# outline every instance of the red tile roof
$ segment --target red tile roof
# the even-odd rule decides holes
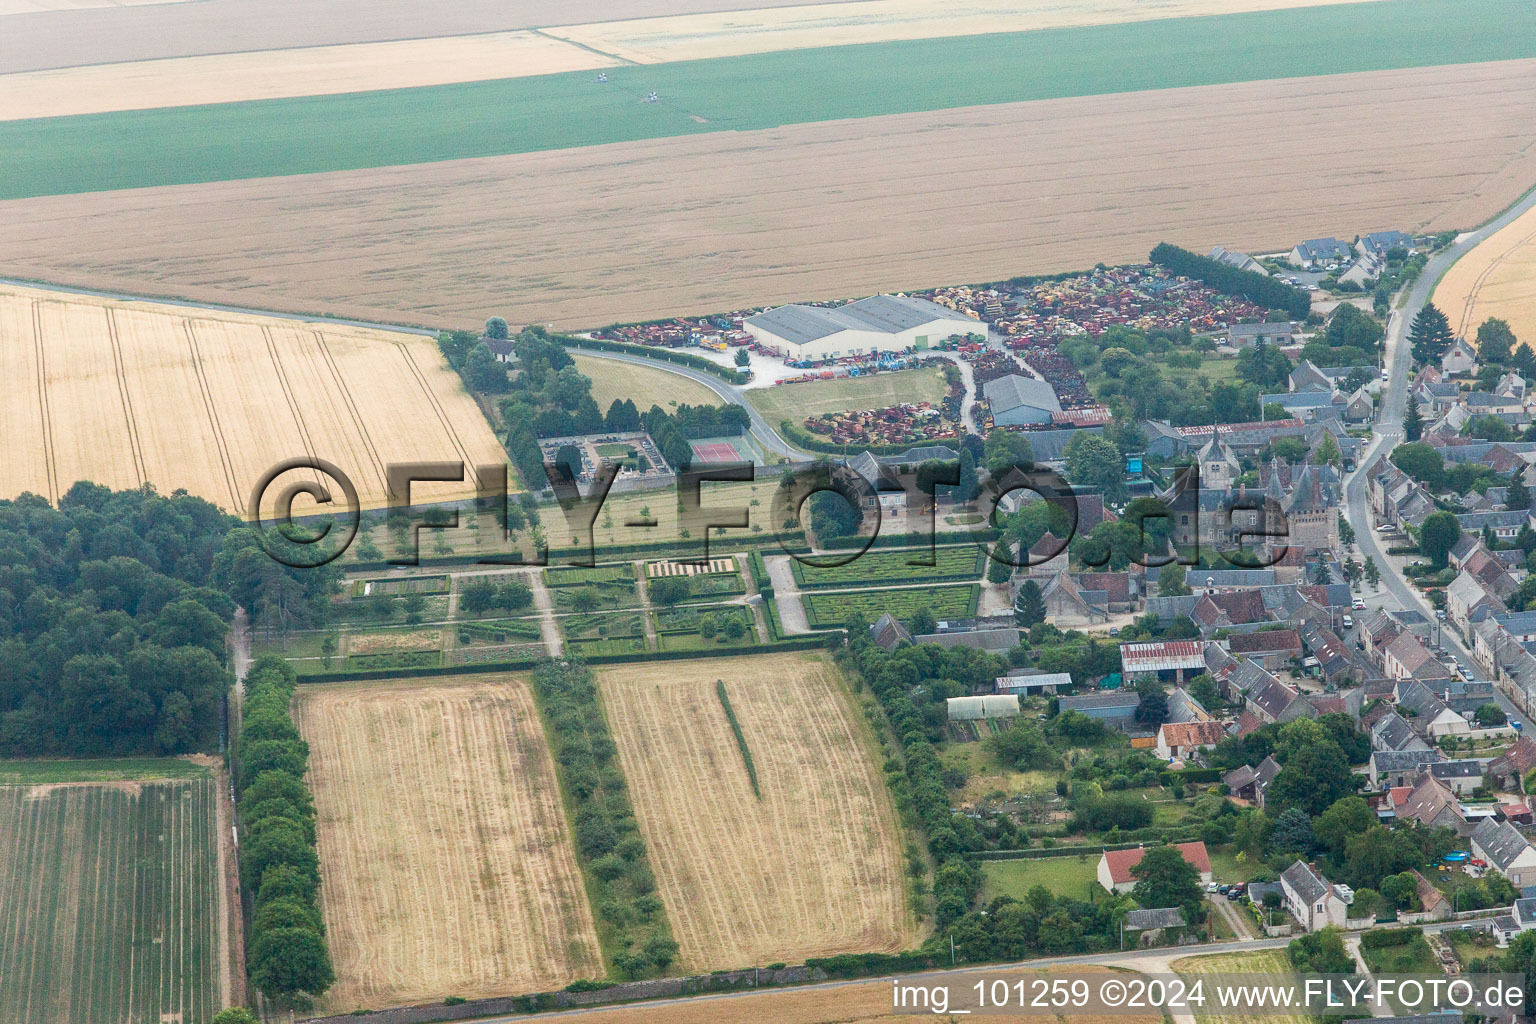
[[[1141,860],[1145,852],[1145,847],[1121,850],[1106,851],[1103,856],[1108,865],[1111,880],[1116,884],[1128,883],[1135,880],[1132,870]],[[1187,862],[1194,866],[1200,873],[1208,873],[1212,871],[1209,856],[1204,843],[1196,842],[1177,844],[1177,848]]]

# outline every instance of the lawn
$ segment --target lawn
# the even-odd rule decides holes
[[[673,372],[650,368],[585,354],[570,353],[578,371],[592,380],[592,397],[600,409],[606,411],[614,400],[633,400],[642,414],[654,405],[669,411],[678,404],[699,405],[719,405],[723,403],[718,395],[703,384]]]
[[[872,622],[887,611],[904,621],[908,620],[920,609],[927,608],[937,620],[967,618],[975,615],[979,596],[979,587],[975,584],[955,586],[931,587],[825,593],[806,593],[802,598],[809,626],[813,628],[841,628],[855,612],[860,613]]]
[[[829,412],[884,408],[899,404],[923,402],[938,403],[948,391],[940,368],[928,368],[882,373],[871,376],[779,385],[765,388],[752,388],[744,392],[749,402],[772,424],[787,418],[799,424],[807,417]]]
[[[1249,882],[1260,872],[1268,869],[1262,860],[1248,859],[1238,862],[1235,851],[1231,846],[1207,847],[1212,867],[1213,877],[1216,881],[1224,883]]]
[[[1397,0],[1387,18],[1376,4],[1355,4],[1063,29],[851,45],[608,69],[608,84],[597,85],[589,71],[429,87],[14,121],[0,124],[0,199],[432,162],[649,139],[1053,98],[1401,68],[1536,57],[1536,8],[1519,0]],[[640,101],[652,89],[664,102]]]
[[[1001,895],[1022,900],[1030,888],[1041,884],[1056,894],[1088,900],[1091,887],[1095,885],[1099,854],[1088,854],[1003,861],[985,861],[980,864],[983,877],[981,899],[982,904]]]
[[[1206,358],[1196,372],[1203,376],[1212,383],[1230,380],[1236,376],[1237,362],[1236,358],[1213,357]]]

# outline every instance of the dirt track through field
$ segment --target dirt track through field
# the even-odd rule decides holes
[[[1164,238],[1203,251],[1213,244],[1258,251],[1290,247],[1297,239],[1386,229],[1434,230],[1475,225],[1513,201],[1536,177],[1529,125],[1536,122],[1536,61],[1507,62],[1013,104],[387,169],[0,202],[0,271],[34,278],[270,308],[322,309],[367,318],[472,327],[494,312],[513,320],[580,328],[674,314],[1083,268],[1101,261],[1141,260]]]
[[[860,727],[835,669],[820,656],[785,655],[630,666],[600,671],[600,687],[631,793],[685,970],[700,971],[864,950],[893,951],[909,947],[919,936],[907,911],[898,822],[882,781],[860,739]],[[763,799],[755,799],[738,748],[715,690],[723,678],[757,771]]]
[[[317,805],[325,917],[338,980],[325,1002],[334,1011],[424,1002],[456,995],[467,998],[548,990],[602,971],[596,934],[543,732],[526,682],[510,677],[467,677],[430,684],[307,686],[297,699],[296,718],[312,752],[310,777]]]
[[[124,489],[151,483],[164,493],[183,487],[236,513],[244,512],[253,486],[278,460],[315,456],[337,464],[354,480],[364,506],[384,503],[386,464],[413,461],[461,461],[470,466],[503,462],[505,457],[480,412],[428,338],[416,335],[86,297],[39,289],[0,286],[0,371],[10,385],[0,406],[0,423],[11,453],[0,467],[0,498],[29,490],[55,500],[79,479]],[[470,493],[473,484],[413,487],[413,497]]]
[[[1506,319],[1518,339],[1536,347],[1536,211],[1528,211],[1465,255],[1446,273],[1435,289],[1433,300],[1446,315],[1457,334],[1472,340],[1480,323],[1491,317]]]

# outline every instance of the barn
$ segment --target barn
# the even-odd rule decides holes
[[[837,358],[885,352],[921,351],[936,346],[950,337],[971,334],[987,337],[987,325],[966,315],[925,300],[896,295],[877,295],[832,308],[795,304],[774,308],[746,319],[743,325],[758,345],[793,362],[819,362]]]
[[[983,388],[995,424],[999,426],[1018,426],[1050,423],[1054,414],[1061,412],[1059,399],[1051,385],[1045,381],[1016,374],[1004,376],[986,383]]]

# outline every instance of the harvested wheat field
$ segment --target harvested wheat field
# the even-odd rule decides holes
[[[770,51],[878,42],[1037,30],[1358,2],[1354,0],[1076,0],[962,0],[956,4],[931,0],[857,0],[845,2],[571,25],[547,30],[547,34],[576,42],[639,64],[736,56]]]
[[[0,121],[127,110],[405,88],[546,74],[616,66],[621,60],[532,32],[508,32],[483,35],[248,52],[44,70],[0,75]]]
[[[79,479],[124,489],[150,483],[165,493],[182,487],[235,513],[245,513],[250,493],[264,472],[280,460],[309,455],[332,461],[352,478],[366,507],[386,502],[384,467],[393,462],[462,460],[468,465],[503,463],[505,458],[479,409],[441,359],[433,340],[422,335],[136,301],[120,301],[0,284],[0,374],[11,384],[0,407],[0,423],[11,453],[0,467],[0,498],[31,491],[55,500]],[[444,497],[472,492],[472,484],[413,487],[413,497]]]
[[[1482,322],[1491,317],[1507,320],[1519,339],[1536,345],[1536,208],[1525,213],[1475,247],[1455,263],[1436,286],[1432,300],[1445,312],[1457,334],[1471,339]]]
[[[680,951],[681,969],[694,972],[855,951],[904,949],[919,939],[915,922],[907,907],[900,828],[883,782],[869,755],[858,719],[837,670],[820,655],[776,655],[635,665],[599,670],[599,684],[641,829]],[[715,685],[722,679],[754,765],[762,798],[755,793]]]
[[[862,983],[839,983],[751,993],[696,997],[655,1004],[641,1004],[579,1012],[581,1024],[835,1024],[897,1024],[935,1015],[893,1014],[891,981],[882,980]],[[997,1014],[989,1011],[984,1019],[1002,1024],[1161,1024],[1162,1018],[1156,1015],[1117,1014],[1113,1016],[1022,1014]],[[1106,968],[1090,965],[1074,965],[1068,968],[1033,970],[1014,968],[986,969],[986,979],[1028,980],[1039,975],[1084,975],[1105,972]],[[928,973],[909,978],[915,984],[930,984],[940,976]],[[979,976],[962,977],[951,989],[969,988]],[[517,1017],[510,1020],[531,1021],[540,1017]],[[943,1015],[936,1019],[953,1021],[959,1018]]]
[[[493,311],[514,321],[578,327],[787,301],[846,296],[1138,260],[1164,239],[1202,251],[1216,242],[1249,251],[1291,246],[1297,238],[1353,234],[1388,224],[1430,231],[1478,224],[1512,202],[1536,177],[1536,153],[1526,146],[1536,115],[1536,61],[1505,62],[1021,103],[384,169],[0,202],[0,246],[9,273],[120,290],[177,295],[262,308],[322,309],[367,318],[474,327]],[[1190,137],[1223,139],[1222,161],[1188,147]]]
[[[325,1002],[336,1011],[416,1003],[454,995],[468,998],[549,990],[602,972],[598,941],[549,754],[530,690],[520,676],[465,676],[428,684],[345,684],[302,688],[294,714],[311,752],[310,779],[316,800],[325,918],[337,979]]]
[[[6,46],[0,47],[0,73],[225,53],[484,34],[557,25],[775,6],[772,0],[518,0],[467,0],[449,5],[388,0],[330,0],[321,6],[307,0],[203,0],[174,3],[137,0],[0,0],[0,13],[29,10],[41,12],[3,24]]]

